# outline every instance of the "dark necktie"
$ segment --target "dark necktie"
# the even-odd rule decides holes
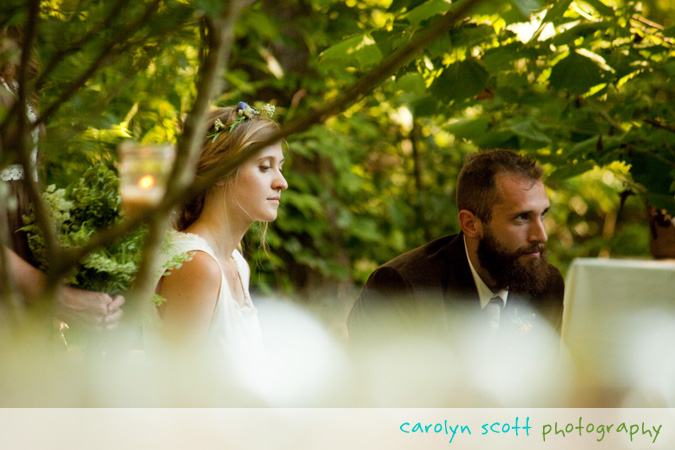
[[[487,313],[489,316],[489,324],[491,329],[495,331],[499,329],[501,313],[503,309],[503,300],[498,296],[493,296],[485,307]]]

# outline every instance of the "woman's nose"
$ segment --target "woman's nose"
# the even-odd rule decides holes
[[[274,189],[283,190],[287,189],[288,188],[288,184],[285,178],[281,172],[278,172],[278,176],[275,178],[273,186]]]

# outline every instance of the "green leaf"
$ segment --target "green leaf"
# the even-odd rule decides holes
[[[316,216],[321,217],[324,213],[324,209],[317,197],[307,194],[289,191],[285,196],[285,200],[288,205],[294,206],[302,213],[305,218],[310,218]]]
[[[595,61],[576,52],[572,52],[569,56],[558,62],[552,69],[549,81],[552,87],[556,89],[566,89],[575,94],[582,94],[588,91],[592,87],[602,83],[605,71],[602,70]]]
[[[439,105],[437,100],[430,96],[426,96],[414,103],[414,116],[419,118],[420,117],[425,117],[432,116],[438,112]]]
[[[508,128],[517,135],[526,138],[533,141],[546,144],[550,142],[550,138],[539,130],[531,119],[528,119]]]
[[[520,12],[524,17],[529,18],[532,13],[541,9],[543,6],[540,0],[512,0]]]
[[[648,192],[646,195],[649,204],[658,209],[663,209],[667,210],[671,214],[675,214],[675,197],[671,195],[660,194]]]
[[[489,117],[480,117],[473,119],[462,119],[447,125],[444,129],[455,136],[457,138],[463,138],[470,139],[482,135],[487,131],[489,124]]]
[[[261,36],[265,38],[274,40],[279,38],[279,32],[277,24],[273,21],[269,15],[264,13],[261,11],[248,11],[248,14],[244,16],[247,25]]]
[[[223,2],[219,0],[195,0],[194,3],[195,7],[204,11],[208,15],[216,17],[222,13],[224,6]]]
[[[572,1],[573,0],[557,0],[553,5],[547,12],[544,18],[543,22],[554,22],[558,19],[562,18],[564,14],[568,9]]]
[[[423,0],[393,0],[390,6],[387,11],[390,12],[397,12],[403,9],[409,10],[419,5],[425,1]]]
[[[663,70],[667,73],[669,77],[671,77],[675,76],[675,61],[670,61],[662,66]]]
[[[598,144],[599,136],[593,136],[589,138],[579,142],[567,149],[565,153],[570,161],[572,161],[575,159],[584,157],[589,153],[593,151],[597,148]]]
[[[478,147],[487,149],[494,148],[514,149],[520,145],[517,137],[511,130],[495,130],[487,133],[474,139],[474,142]]]
[[[443,14],[449,9],[449,3],[445,0],[429,0],[402,16],[402,18],[406,20],[411,24],[417,26],[423,21],[428,19],[436,15]]]
[[[557,168],[548,178],[548,181],[562,181],[582,174],[594,168],[594,163],[585,161],[575,164],[571,164]]]
[[[382,59],[382,55],[375,41],[369,33],[365,33],[360,35],[354,36],[328,48],[320,56],[320,62],[324,64],[331,64],[342,67],[346,65],[351,66],[355,66],[361,69],[366,68],[378,62]]]
[[[664,162],[654,155],[665,156],[662,154],[637,152],[632,155],[630,172],[634,180],[644,186],[651,194],[669,194],[672,180],[668,171],[664,170]]]
[[[606,5],[600,0],[582,0],[586,3],[590,5],[599,13],[605,16],[614,17],[615,13],[614,9]]]
[[[507,71],[511,70],[513,62],[518,59],[520,49],[525,45],[519,41],[517,41],[512,43],[493,48],[485,52],[484,63],[487,70],[492,76],[500,75]]]
[[[609,28],[615,27],[615,23],[610,21],[599,21],[597,22],[582,22],[575,26],[551,38],[551,43],[557,46],[568,45],[580,37],[591,35],[601,30],[605,30]]]
[[[441,99],[458,101],[473,97],[484,90],[490,76],[482,64],[475,59],[471,58],[451,65],[445,69],[437,79],[432,84],[431,89],[434,95]]]
[[[426,90],[426,86],[424,78],[420,73],[415,72],[411,72],[404,75],[398,78],[396,82],[396,87],[401,90],[407,93],[412,94],[416,96],[420,96],[424,94]]]

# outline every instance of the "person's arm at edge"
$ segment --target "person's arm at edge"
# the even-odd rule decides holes
[[[105,293],[88,291],[68,286],[59,287],[57,296],[58,304],[55,312],[57,317],[67,322],[76,322],[88,325],[103,323],[106,328],[114,328],[123,314],[121,307],[125,301],[124,297],[120,295],[113,297]],[[47,283],[46,275],[40,270],[24,260],[13,251],[9,249],[5,249],[9,266],[9,270],[15,281],[16,287],[21,294],[25,302],[29,305],[42,295]]]

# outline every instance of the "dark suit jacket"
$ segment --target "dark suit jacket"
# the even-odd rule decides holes
[[[401,255],[381,266],[372,273],[352,308],[348,320],[350,339],[356,343],[371,334],[374,327],[386,327],[389,321],[401,332],[401,323],[443,332],[451,321],[463,312],[480,312],[480,302],[466,254],[462,233],[443,237]],[[513,293],[509,294],[506,308],[502,313],[502,327],[505,317],[511,317],[514,312],[527,310],[533,312],[527,317],[535,317],[539,321],[543,319],[559,333],[562,321],[564,282],[558,269],[549,263],[549,273],[546,290],[542,295],[530,298],[520,297]]]

